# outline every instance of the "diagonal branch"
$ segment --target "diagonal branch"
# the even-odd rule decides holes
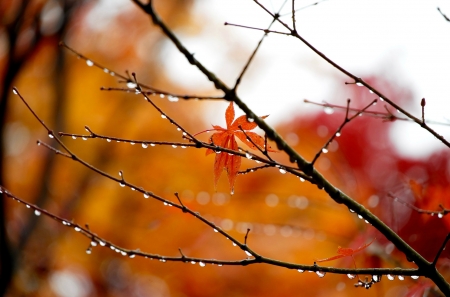
[[[351,117],[349,117],[350,105],[350,98],[349,100],[348,98],[345,118],[343,122],[338,128],[336,131],[324,145],[316,154],[312,161],[311,160],[311,165],[314,165],[315,163],[322,153],[327,153],[328,151],[328,147],[335,138],[340,136],[343,128],[347,124],[354,119],[363,113],[370,107],[375,104],[376,104],[377,100],[376,99],[373,101],[368,105],[362,109],[357,112],[356,114]]]

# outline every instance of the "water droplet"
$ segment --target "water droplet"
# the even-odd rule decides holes
[[[165,94],[160,94],[160,98],[164,98],[165,96]]]
[[[82,230],[78,227],[76,227],[73,229],[77,232],[81,231]]]
[[[125,256],[128,254],[124,251],[121,251],[121,253],[124,257]]]
[[[133,191],[137,190],[133,187],[131,187],[131,190]]]
[[[219,267],[223,266],[223,264],[218,264]]]
[[[17,95],[18,93],[16,89],[13,89],[13,94]]]
[[[148,148],[148,144],[146,143],[142,143],[142,148]]]
[[[86,141],[88,138],[83,136],[82,139],[82,140]]]
[[[287,172],[284,168],[280,168],[279,171],[281,174],[285,174]]]
[[[419,278],[419,276],[413,275],[410,277],[415,280]]]
[[[249,117],[247,119],[248,122],[254,122],[254,119]]]
[[[50,132],[49,134],[48,132],[48,137],[53,139],[54,137],[54,135]]]
[[[368,220],[365,220],[365,223],[369,224]]]
[[[101,246],[105,246],[107,244],[105,242],[101,241],[99,241],[99,243]]]
[[[150,197],[151,196],[147,193],[144,193],[143,195],[145,199],[146,197],[146,199]]]
[[[392,281],[392,279],[393,281],[395,277],[392,275],[388,274],[387,277],[388,279]]]
[[[358,218],[361,219],[363,219],[362,215],[358,214]]]
[[[233,244],[232,242],[233,246],[237,246],[236,243],[233,242]]]
[[[438,218],[443,218],[444,216],[444,214],[442,213],[438,213]]]
[[[247,251],[246,251],[245,250],[246,255],[250,257],[253,255],[249,252]]]
[[[166,260],[162,258],[161,260],[160,258],[160,262],[164,262],[162,263],[166,262]]]
[[[166,115],[162,114],[161,113],[161,118],[166,119],[167,118]]]
[[[322,152],[325,154],[328,153],[328,149],[326,148],[322,148]]]
[[[347,277],[350,279],[354,279],[356,276],[357,275],[351,274],[347,274]]]
[[[91,243],[91,247],[92,245],[93,247],[97,246],[97,242],[95,241],[91,241],[90,245]]]
[[[36,216],[40,216],[41,214],[42,213],[38,210],[35,210],[34,213]]]
[[[30,205],[26,205],[27,208],[30,208]]]
[[[153,143],[151,143],[151,144],[149,145],[153,147],[157,145]]]
[[[400,275],[398,275],[398,279],[402,281],[405,279],[404,276]]]
[[[191,264],[195,265],[197,263],[195,261],[191,261]]]
[[[169,101],[172,102],[178,102],[179,100],[179,98],[175,96],[169,95],[168,98]]]
[[[106,68],[105,68],[103,70],[105,73],[109,73],[109,70]]]
[[[77,139],[77,137],[73,135],[72,138],[73,139],[75,139],[73,140]]]
[[[355,211],[351,209],[348,210],[352,213],[355,213]]]
[[[136,255],[135,254],[131,254],[130,253],[129,258],[135,258]]]
[[[213,229],[213,231],[217,233],[219,231],[217,229]]]
[[[357,82],[356,85],[358,86],[362,86],[364,85],[360,82]]]
[[[336,132],[335,136],[338,137],[342,136],[341,135],[341,133],[340,132]]]
[[[185,146],[181,146],[182,149],[188,148]]]
[[[369,91],[370,93],[374,93],[373,90],[369,89]]]
[[[301,269],[296,270],[301,273],[303,273],[305,271]]]
[[[384,98],[382,97],[378,98],[381,100],[379,101],[384,101]]]
[[[303,182],[305,181],[305,179],[301,177],[299,177],[300,181]]]
[[[135,145],[135,142],[130,142],[131,145]]]
[[[125,184],[121,182],[119,183],[120,187],[125,187]]]
[[[112,76],[115,76],[115,73],[114,72],[110,72],[111,77]]]
[[[327,114],[332,114],[334,113],[334,109],[332,107],[328,106],[327,106],[325,107],[324,108],[324,112]]]
[[[86,251],[87,254],[91,254],[92,252],[91,247],[89,247]]]
[[[246,153],[246,158],[248,159],[252,159],[252,155],[250,153]]]
[[[318,271],[316,271],[316,274],[321,278],[323,278],[325,276],[326,272]]]
[[[71,224],[70,223],[66,221],[62,221],[62,224],[66,226],[70,226]]]
[[[106,139],[107,142],[111,142],[111,139]]]
[[[379,275],[374,275],[373,274],[372,279],[374,282],[379,282],[381,278]]]
[[[133,89],[137,87],[137,84],[133,82],[129,81],[130,82],[126,82],[128,83],[126,84],[128,88],[129,88]]]
[[[94,65],[94,62],[90,60],[86,60],[87,67],[88,66],[90,67]]]
[[[173,148],[177,148],[177,145],[172,145]]]

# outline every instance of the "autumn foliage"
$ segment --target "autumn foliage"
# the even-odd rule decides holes
[[[219,147],[229,149],[233,151],[238,151],[239,147],[236,141],[236,137],[253,150],[258,150],[274,151],[269,148],[266,149],[266,145],[264,138],[254,132],[250,131],[256,128],[257,125],[253,120],[250,122],[245,114],[235,119],[235,114],[233,102],[231,102],[225,112],[226,128],[222,128],[221,126],[213,125],[213,129],[206,130],[197,134],[214,131],[216,132],[211,136],[210,141],[215,145]],[[218,151],[215,158],[214,165],[214,184],[216,186],[222,172],[225,169],[227,173],[232,194],[234,191],[234,186],[241,164],[241,156],[225,153]],[[211,149],[207,149],[206,155],[208,155],[215,152]],[[268,116],[262,116],[262,120]]]
[[[319,268],[360,269],[417,269],[416,265],[383,234],[355,210],[333,199],[312,176],[309,168],[299,169],[300,164],[287,154],[274,136],[259,128],[273,116],[248,117],[240,102],[228,102],[231,91],[218,103],[223,93],[211,87],[188,88],[175,82],[165,69],[168,37],[148,20],[149,16],[140,8],[131,4],[113,14],[102,28],[98,19],[91,20],[96,5],[86,2],[68,20],[68,32],[63,39],[80,54],[58,47],[58,38],[49,38],[37,44],[14,79],[14,85],[39,118],[55,133],[50,135],[10,88],[4,130],[3,180],[1,186],[23,201],[19,203],[10,196],[3,194],[6,233],[15,265],[6,296],[297,296],[441,296],[440,290],[430,278],[412,275],[365,273],[361,274],[324,272]],[[444,146],[430,156],[413,159],[400,154],[388,134],[395,125],[419,125],[398,120],[396,110],[365,88],[352,83],[345,85],[341,77],[337,77],[338,86],[329,90],[329,95],[346,94],[345,100],[335,100],[337,106],[322,103],[311,112],[294,114],[272,128],[297,153],[310,162],[319,154],[314,167],[324,178],[383,222],[427,261],[433,262],[437,254],[436,267],[446,281],[450,279],[449,249],[442,250],[442,244],[450,230],[449,202],[450,184],[450,149]],[[155,10],[175,33],[195,36],[203,24],[190,10],[192,1],[155,1]],[[375,74],[361,79],[401,106],[420,106],[406,83]],[[336,130],[348,118],[370,104],[376,97],[379,102],[352,120],[336,136]],[[249,56],[237,46],[230,49],[230,60],[247,61]],[[212,129],[204,130],[211,122],[204,117],[214,111],[220,111],[221,117],[212,122]],[[250,263],[257,254],[276,262]],[[314,270],[308,271],[287,264],[304,265]],[[33,206],[58,216],[53,219]],[[70,155],[55,137],[77,156]],[[229,181],[219,178],[225,170]],[[0,65],[6,69],[7,62],[3,58]],[[345,105],[347,97],[351,99],[350,107]],[[204,155],[216,154],[214,160]]]

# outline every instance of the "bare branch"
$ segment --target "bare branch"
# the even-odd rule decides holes
[[[441,15],[442,15],[447,22],[450,22],[450,18],[445,15],[440,9],[439,6],[437,9]]]

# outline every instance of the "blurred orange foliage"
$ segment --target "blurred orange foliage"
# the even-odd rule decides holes
[[[344,207],[335,203],[315,186],[272,168],[238,176],[233,197],[228,193],[226,184],[211,175],[211,159],[204,158],[205,152],[197,149],[165,146],[141,147],[95,139],[84,140],[64,138],[65,143],[82,158],[99,169],[112,174],[123,171],[126,179],[168,199],[174,199],[177,191],[184,203],[238,238],[242,238],[250,227],[248,245],[267,257],[311,265],[315,259],[334,252],[337,244],[355,249],[376,236],[377,241],[355,257],[358,267],[415,267],[396,251],[384,237]],[[320,279],[313,273],[304,273],[266,265],[217,267],[155,261],[139,258],[131,259],[101,247],[95,247],[90,255],[85,252],[90,243],[74,231],[47,218],[41,218],[18,256],[17,268],[8,296],[293,296],[361,296],[363,290],[351,288],[355,282],[342,275],[328,275]],[[5,184],[14,194],[32,203],[42,203],[43,208],[77,223],[89,225],[92,231],[122,247],[177,257],[180,249],[188,256],[231,260],[247,258],[245,254],[200,221],[112,182],[68,159],[57,157],[50,162],[52,153],[33,144],[38,138],[54,144],[23,105],[11,95],[5,129],[6,154],[4,162]],[[425,160],[410,160],[400,157],[386,135],[392,123],[382,123],[379,119],[360,117],[346,127],[316,164],[318,169],[339,188],[382,218],[409,243],[428,259],[432,259],[450,228],[450,219],[420,215],[388,197],[386,193],[393,193],[420,207],[435,209],[439,203],[450,208],[446,195],[449,191],[448,152],[441,152]],[[58,132],[83,133],[85,124],[98,134],[149,141],[182,141],[182,134],[139,96],[123,92],[99,91],[100,86],[117,86],[115,77],[88,66],[83,60],[57,47],[58,40],[45,40],[26,63],[14,83],[42,119]],[[140,81],[174,93],[191,92],[174,84],[163,70],[164,37],[131,2],[107,11],[108,2],[84,2],[72,20],[64,37],[66,42],[91,59],[119,73],[126,68],[136,72]],[[319,112],[293,118],[278,125],[277,130],[298,152],[310,161],[344,119],[344,113],[327,114]],[[207,125],[202,118],[206,110],[226,107],[226,103],[179,100],[175,102],[153,96],[156,104],[189,131],[194,132]],[[172,29],[195,35],[203,24],[189,12],[193,1],[156,1],[156,9]],[[33,215],[27,208],[7,199],[7,233],[13,247],[19,243],[27,222]],[[364,296],[401,296],[415,281],[385,281],[364,292]],[[368,77],[369,81],[405,103],[410,99],[410,93],[377,77]],[[358,87],[346,86],[352,90],[351,98],[363,105],[372,99]],[[281,154],[273,154],[274,159],[288,164],[288,159]],[[242,159],[242,167],[256,166],[253,160]],[[348,267],[347,258],[333,264],[337,267]],[[210,90],[196,89],[196,95],[212,94]],[[244,55],[237,50],[229,55]]]

